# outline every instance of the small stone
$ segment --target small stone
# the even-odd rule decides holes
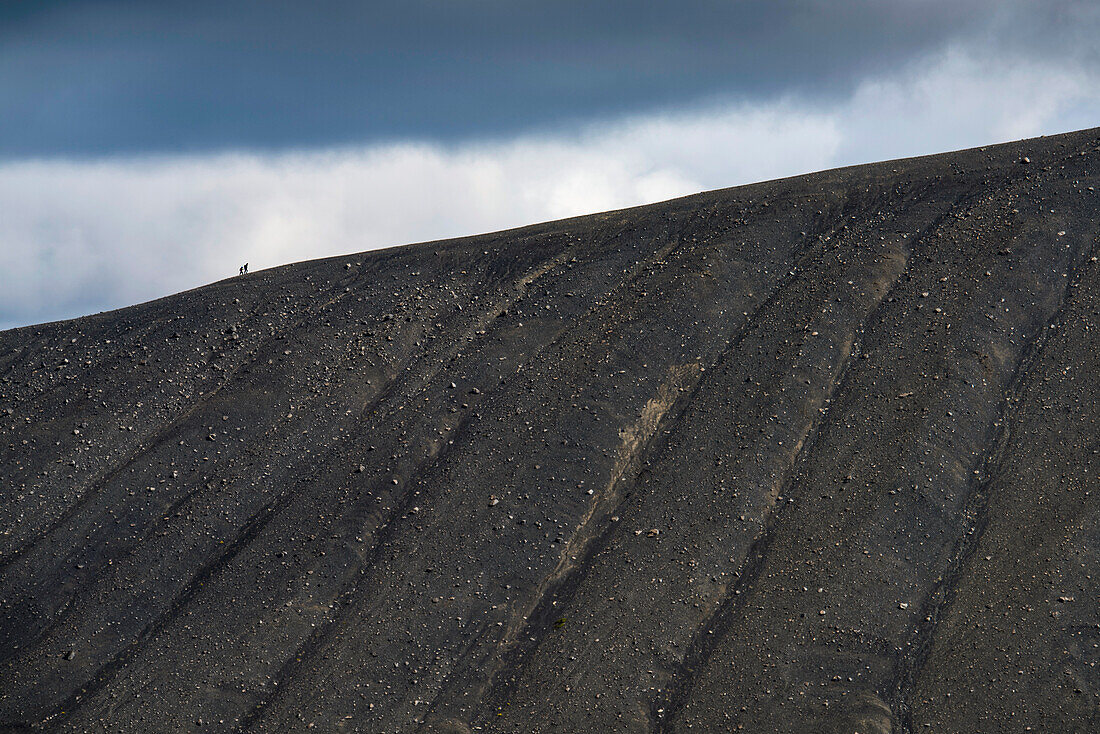
[[[76,654],[74,650],[70,650],[65,653],[64,658],[65,660],[70,661],[74,659]]]

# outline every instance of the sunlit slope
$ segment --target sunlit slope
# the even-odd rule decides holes
[[[250,274],[117,312],[0,333],[0,719],[11,731],[609,731],[893,732],[1096,731],[1100,723],[1100,404],[1099,130],[821,173],[495,234],[321,260]]]

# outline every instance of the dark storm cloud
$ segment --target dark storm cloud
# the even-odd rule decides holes
[[[827,97],[847,92],[867,75],[887,73],[924,52],[986,29],[994,8],[1006,5],[990,1],[928,0],[885,2],[872,0],[727,2],[696,0],[663,3],[506,0],[409,0],[387,3],[316,0],[312,2],[113,1],[17,2],[0,4],[0,156],[8,158],[126,152],[295,147],[415,137],[445,140],[489,136],[569,121],[674,106],[714,95],[756,100],[790,92]],[[1077,4],[1051,3],[1047,13]]]

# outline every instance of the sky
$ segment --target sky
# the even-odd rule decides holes
[[[246,260],[252,270],[312,258],[489,231],[844,165],[951,150],[1100,125],[1100,7],[1094,0],[683,0],[662,3],[620,0],[404,0],[399,3],[343,0],[6,0],[0,4],[0,329],[118,308],[234,275]]]

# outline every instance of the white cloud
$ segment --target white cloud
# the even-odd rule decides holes
[[[574,131],[455,147],[419,143],[275,154],[229,154],[119,159],[86,162],[55,160],[0,164],[0,328],[125,305],[232,275],[245,260],[255,269],[310,258],[410,242],[469,234],[665,199],[704,190],[865,161],[934,152],[1082,127],[1100,111],[1100,87],[1095,76],[1078,69],[982,59],[957,49],[918,64],[894,78],[866,81],[848,99],[826,105],[791,99],[765,104],[728,103],[596,124]]]
[[[845,139],[839,153],[845,160],[877,160],[971,147],[1072,130],[1097,124],[1100,110],[1100,78],[1081,67],[999,57],[979,56],[957,46],[912,66],[894,78],[865,81],[839,111]]]

